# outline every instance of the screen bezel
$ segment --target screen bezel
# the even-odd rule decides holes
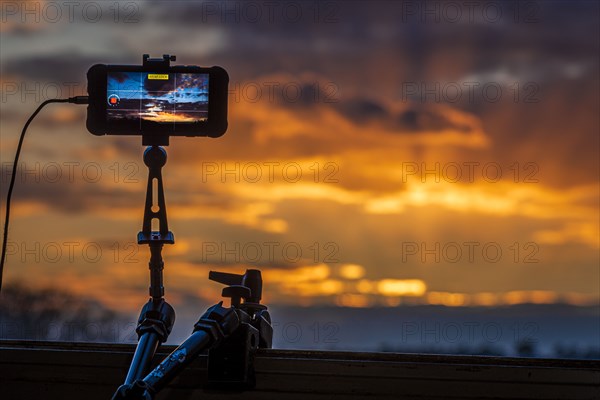
[[[88,89],[89,99],[87,121],[87,128],[93,135],[131,135],[154,136],[195,136],[221,137],[227,129],[227,103],[229,78],[226,71],[220,67],[177,66],[161,67],[151,67],[124,65],[111,65],[97,64],[88,69]],[[117,122],[108,120],[107,115],[107,79],[110,72],[121,72],[161,73],[182,73],[209,74],[209,95],[208,116],[207,120],[196,123],[161,123],[147,124],[144,128],[133,129],[129,126],[124,127]],[[169,125],[168,129],[164,128]]]

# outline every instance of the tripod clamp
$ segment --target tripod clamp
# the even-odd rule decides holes
[[[209,350],[208,357],[208,387],[215,389],[247,389],[255,386],[254,366],[254,356],[258,348],[272,348],[273,328],[271,322],[271,318],[266,306],[260,303],[262,292],[262,276],[259,270],[249,269],[242,275],[211,271],[208,279],[227,285],[222,291],[222,296],[231,298],[231,307],[236,310],[240,316],[240,326],[231,335]]]
[[[143,67],[164,68],[168,68],[171,61],[176,61],[176,55],[171,55],[165,54],[160,58],[150,58],[150,54],[143,54]]]
[[[244,276],[210,271],[209,279],[228,284],[230,282],[235,283],[224,288],[221,295],[231,298],[231,308],[223,307],[223,301],[210,307],[194,326],[193,334],[187,339],[144,378],[129,384],[122,385],[113,396],[113,400],[150,400],[202,352],[208,349],[208,387],[229,390],[239,390],[255,387],[255,379],[253,363],[257,348],[271,348],[273,330],[270,317],[266,306],[248,300],[260,300],[262,285],[261,273],[257,270],[247,270]],[[253,293],[247,284],[259,290]]]

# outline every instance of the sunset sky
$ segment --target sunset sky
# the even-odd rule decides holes
[[[449,9],[444,2],[430,2],[431,9],[416,1],[379,2],[285,2],[276,7],[267,2],[83,2],[70,13],[64,2],[3,2],[0,40],[2,216],[13,157],[21,127],[35,107],[46,98],[86,94],[86,70],[95,63],[140,64],[143,53],[177,55],[177,65],[223,66],[230,75],[229,128],[223,138],[172,138],[163,172],[169,224],[177,243],[164,249],[166,297],[176,307],[195,297],[214,304],[222,287],[207,280],[209,269],[236,272],[259,267],[263,272],[266,303],[310,306],[320,304],[355,307],[437,304],[456,306],[543,303],[598,304],[600,296],[599,157],[599,41],[598,2],[474,2],[473,9]],[[113,308],[135,313],[144,301],[148,287],[147,249],[135,243],[142,221],[147,172],[140,137],[93,136],[85,130],[85,106],[51,104],[39,115],[27,133],[14,195],[5,282],[22,282],[33,287],[51,286],[90,296]]]

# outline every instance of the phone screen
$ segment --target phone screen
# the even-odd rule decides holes
[[[141,126],[144,121],[163,124],[200,123],[207,120],[209,115],[209,73],[178,73],[115,71],[108,71],[107,76],[107,100],[106,112],[107,122],[114,122],[128,124],[137,123]]]

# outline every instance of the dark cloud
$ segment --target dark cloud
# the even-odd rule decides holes
[[[128,78],[129,80],[129,74],[125,72],[117,71],[113,71],[115,72],[111,72],[110,76],[118,82],[121,83],[125,82]]]
[[[417,133],[425,131],[430,132],[451,129],[458,131],[466,132],[470,131],[470,127],[465,125],[459,125],[451,121],[437,108],[424,105],[417,107],[413,107],[397,112],[390,111],[385,105],[373,100],[370,100],[357,98],[343,101],[335,104],[334,108],[349,120],[358,125],[367,123],[377,122],[385,126],[391,131],[397,133]]]
[[[411,109],[400,113],[396,119],[397,125],[400,132],[410,132],[417,133],[421,131],[440,131],[448,129],[452,129],[458,131],[466,132],[470,131],[470,127],[463,125],[458,125],[450,121],[443,115],[431,110],[421,110]]]
[[[86,73],[89,68],[95,64],[107,61],[69,51],[65,51],[57,54],[37,55],[25,56],[14,59],[10,59],[3,62],[3,72],[9,76],[17,76],[29,81],[54,82],[68,82],[87,83]]]
[[[156,95],[161,95],[165,92],[172,92],[174,87],[174,77],[171,75],[169,79],[163,80],[144,79],[144,87],[148,92],[158,94]]]
[[[357,123],[365,122],[371,120],[386,120],[390,115],[384,106],[372,100],[362,99],[351,99],[353,100],[340,102],[335,104],[336,109],[347,118]]]
[[[77,183],[69,182],[68,168],[56,162],[57,167],[37,162],[38,169],[32,165],[27,166],[30,172],[28,173],[19,168],[17,174],[17,178],[14,191],[13,206],[21,202],[32,202],[46,204],[52,212],[73,213],[86,213],[101,210],[110,210],[127,209],[131,207],[138,207],[143,210],[144,193],[138,193],[115,186],[109,190],[98,182],[92,182],[99,170],[94,167],[89,169],[90,175],[85,179],[92,180],[88,183],[82,183],[82,174],[81,169],[77,170],[73,167],[73,179],[78,179]],[[3,184],[2,196],[5,198],[4,188],[8,186]],[[8,182],[6,173],[2,180]],[[59,179],[56,170],[61,174]]]

